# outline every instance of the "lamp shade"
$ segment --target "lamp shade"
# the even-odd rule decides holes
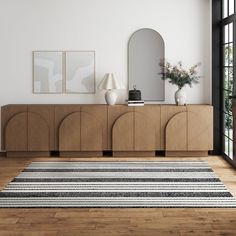
[[[114,74],[112,73],[107,73],[102,80],[98,86],[98,89],[102,90],[102,89],[106,90],[117,89],[123,89],[123,87],[117,80]]]

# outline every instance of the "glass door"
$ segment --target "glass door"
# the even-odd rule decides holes
[[[223,56],[221,66],[222,64],[222,88],[223,102],[222,106],[223,128],[223,152],[225,156],[231,160],[235,159],[234,158],[234,135],[233,128],[234,124],[233,120],[233,102],[236,104],[234,100],[236,100],[235,98],[231,98],[235,95],[234,90],[234,82],[235,62],[234,64],[235,58],[235,19],[235,0],[222,0],[222,17],[221,26],[222,26],[221,30],[222,34],[221,33],[222,41],[222,54]]]
[[[233,146],[233,119],[232,106],[233,100],[232,102],[234,75],[234,22],[233,18],[229,18],[231,19],[226,20],[222,28],[223,32],[222,48],[223,54],[223,91],[223,147],[223,151],[226,156],[232,160],[234,155]]]

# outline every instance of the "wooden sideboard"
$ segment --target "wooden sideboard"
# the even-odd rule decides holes
[[[209,105],[189,105],[185,106],[165,105],[146,105],[142,107],[129,107],[125,105],[117,105],[113,106],[103,105],[67,105],[6,105],[1,108],[2,116],[2,134],[2,150],[6,150],[7,156],[50,156],[52,153],[59,152],[60,156],[103,156],[104,151],[112,151],[114,156],[155,156],[157,151],[164,151],[166,156],[184,156],[207,155],[209,150],[213,150],[213,107]]]

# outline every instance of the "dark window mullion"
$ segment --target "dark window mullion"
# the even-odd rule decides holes
[[[232,113],[228,113],[224,110],[223,112],[224,114],[229,116],[232,117],[233,117]]]
[[[229,114],[230,116],[234,116],[233,115],[228,113],[225,111],[222,112],[225,114]]]
[[[223,136],[224,136],[231,141],[233,141],[233,139],[232,139],[227,135],[224,133],[223,132]]]
[[[226,46],[228,45],[228,47],[230,43],[228,42],[229,43],[224,43],[221,45]]]
[[[231,15],[229,16],[228,16],[222,19],[221,23],[222,27],[223,25],[227,25],[227,24],[231,23],[234,16],[235,15]]]

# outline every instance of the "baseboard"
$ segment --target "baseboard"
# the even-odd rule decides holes
[[[113,151],[113,156],[116,157],[155,157],[155,151]]]
[[[8,151],[7,153],[6,151],[6,156],[9,157],[50,157],[50,152],[46,151]]]
[[[60,151],[60,157],[101,157],[103,156],[103,152],[101,151]]]
[[[208,156],[208,151],[166,151],[165,154],[166,157],[204,157]]]
[[[0,157],[48,157],[52,156],[51,152],[45,151],[37,151],[39,152],[31,151],[10,151],[6,152],[0,152]],[[102,157],[104,156],[102,151],[61,151],[59,154],[60,157]],[[156,156],[156,152],[154,151],[113,151],[112,154],[113,157],[154,157]],[[169,157],[204,157],[208,156],[208,151],[166,151],[164,156]],[[109,152],[109,156],[111,156],[110,153],[112,152]]]
[[[0,152],[0,157],[6,157],[6,152]]]

